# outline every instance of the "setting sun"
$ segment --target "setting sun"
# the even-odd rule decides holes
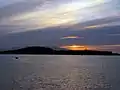
[[[90,49],[86,46],[80,45],[70,45],[66,46],[63,46],[59,47],[62,48],[70,50],[76,50],[74,51],[79,50],[86,50]]]

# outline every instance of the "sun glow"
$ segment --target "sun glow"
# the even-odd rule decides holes
[[[70,50],[76,50],[74,51],[79,50],[89,50],[90,48],[86,46],[80,45],[70,45],[66,46],[62,46],[59,48],[62,48]]]
[[[78,45],[72,44],[74,45],[69,45],[61,46],[60,48],[66,49],[69,50],[77,51],[82,50],[99,50],[100,51],[101,50],[106,51],[110,51],[111,49],[111,51],[115,49],[117,48],[115,47],[119,48],[120,46],[120,45]]]

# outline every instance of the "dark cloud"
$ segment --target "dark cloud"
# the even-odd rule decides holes
[[[37,6],[40,6],[45,3],[41,0],[30,0],[28,1],[19,2],[11,4],[10,4],[4,7],[0,8],[0,19],[15,15],[16,15],[29,12],[33,11]]]
[[[52,6],[56,6],[55,5],[57,6],[57,4],[61,4],[59,2],[63,3],[62,2],[63,0],[62,1],[56,0],[49,0],[51,1],[47,0],[23,0],[23,1],[10,4],[9,4],[5,6],[0,8],[0,19],[5,18],[11,16],[18,15],[24,13],[35,11],[33,10],[37,8],[35,7],[40,7],[44,5],[49,4]]]
[[[120,17],[108,17],[100,19],[91,20],[84,22],[79,23],[73,26],[75,27],[79,26],[80,27],[89,26],[96,25],[107,24],[111,23],[118,22],[119,25],[120,21],[119,23],[120,19]]]

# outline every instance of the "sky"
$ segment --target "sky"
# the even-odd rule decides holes
[[[39,46],[43,45],[48,46],[54,46],[68,48],[69,46],[75,48],[80,48],[86,47],[91,49],[108,50],[116,52],[120,52],[120,39],[119,41],[120,35],[120,8],[120,1],[118,0],[0,0],[0,49],[9,49],[19,47],[24,47],[30,45],[35,45]]]

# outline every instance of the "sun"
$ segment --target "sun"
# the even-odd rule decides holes
[[[64,48],[65,49],[77,51],[80,50],[86,50],[90,49],[86,46],[80,45],[69,45],[67,46],[62,46],[59,48]]]

